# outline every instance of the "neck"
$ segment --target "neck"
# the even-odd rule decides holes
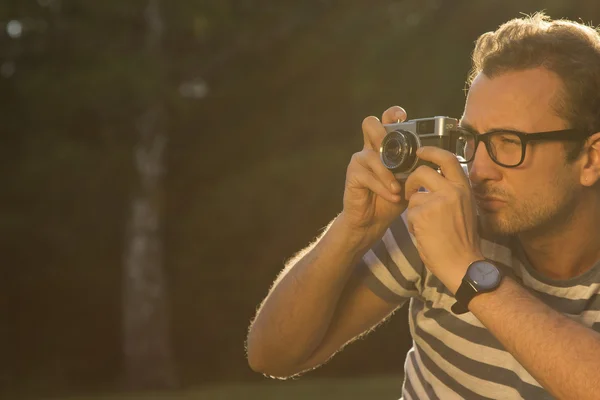
[[[600,258],[600,209],[597,205],[600,200],[597,196],[590,194],[589,198],[583,199],[569,216],[551,227],[544,227],[538,231],[522,233],[517,236],[530,264],[541,274],[553,279],[562,280],[573,278],[582,274],[591,268]]]

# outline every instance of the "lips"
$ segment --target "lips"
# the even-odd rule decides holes
[[[506,201],[498,197],[491,196],[487,196],[476,194],[474,194],[474,195],[477,200],[486,201],[497,201],[506,202]]]
[[[485,196],[477,194],[474,194],[477,203],[480,208],[486,211],[497,211],[506,205],[506,201],[500,198],[491,196]]]

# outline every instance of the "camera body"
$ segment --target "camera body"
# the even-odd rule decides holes
[[[437,170],[439,166],[419,159],[416,155],[416,151],[423,146],[435,146],[449,151],[456,154],[456,142],[455,138],[458,119],[443,116],[409,120],[404,122],[384,125],[387,133],[382,142],[380,149],[380,157],[384,165],[393,172],[398,179],[406,179],[411,172],[421,165],[427,165]]]

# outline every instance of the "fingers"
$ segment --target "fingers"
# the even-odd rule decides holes
[[[430,192],[435,192],[448,185],[444,178],[435,170],[427,166],[420,166],[415,171],[410,174],[405,183],[405,196],[407,200],[409,200],[418,193],[417,193],[422,186]]]
[[[383,139],[387,133],[385,129],[381,123],[377,118],[373,116],[369,116],[363,120],[362,127],[364,143],[363,149],[378,150],[380,146]]]
[[[401,122],[405,121],[407,117],[407,113],[402,107],[398,106],[392,106],[385,111],[382,116],[382,120],[383,124],[389,124]]]
[[[401,187],[399,183],[395,178],[392,172],[387,169],[381,162],[378,152],[367,149],[353,155],[347,174],[348,185],[360,188],[366,188],[381,197],[391,202],[399,202],[401,199],[400,193]]]
[[[420,206],[424,204],[432,199],[432,193],[418,192],[412,195],[409,200],[407,208],[412,209]]]
[[[379,119],[373,116],[369,116],[363,120],[362,128],[364,143],[364,149],[378,150],[384,137],[388,133]],[[407,115],[404,109],[398,106],[393,106],[386,110],[383,115],[383,123],[386,124],[402,122],[406,119]]]
[[[432,162],[440,167],[443,175],[448,180],[465,185],[469,185],[468,179],[463,169],[455,155],[450,152],[440,148],[431,146],[423,146],[417,154],[418,157],[423,160]],[[427,189],[432,190],[424,184]]]
[[[407,206],[406,217],[407,227],[410,233],[414,235],[415,233],[414,228],[416,221],[419,215],[420,207],[430,201],[434,201],[435,194],[422,192],[417,192],[411,196]]]

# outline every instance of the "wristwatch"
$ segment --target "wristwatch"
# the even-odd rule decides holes
[[[500,269],[491,262],[487,260],[479,260],[470,264],[455,295],[457,302],[451,306],[451,310],[456,314],[463,314],[469,311],[468,305],[472,298],[479,294],[493,291],[500,285],[503,275]]]

